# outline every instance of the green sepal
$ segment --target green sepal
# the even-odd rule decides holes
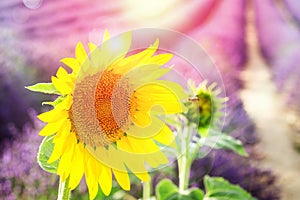
[[[56,173],[57,171],[59,160],[56,161],[52,163],[48,163],[47,161],[48,161],[53,151],[54,147],[53,139],[54,137],[53,135],[51,136],[46,136],[43,140],[39,147],[39,151],[37,156],[37,160],[41,168],[46,171],[52,173]]]
[[[27,89],[34,92],[37,92],[49,94],[55,94],[60,95],[61,93],[56,89],[52,83],[37,83],[37,84],[30,86],[24,87]]]
[[[193,188],[184,192],[184,194],[180,193],[179,192],[178,188],[171,180],[167,179],[164,179],[158,183],[156,187],[156,192],[157,200],[203,200],[204,195],[202,190],[201,190],[197,188]]]
[[[206,192],[205,196],[204,197],[205,200],[256,200],[256,199],[252,197],[249,193],[239,186],[238,185],[234,185],[230,183],[226,180],[220,177],[213,177],[205,176],[204,179],[204,184]]]
[[[203,138],[204,138],[208,137],[209,133],[209,127],[198,127],[197,131],[199,135]]]
[[[42,105],[50,105],[54,107],[60,103],[61,103],[64,98],[63,96],[59,96],[59,97],[54,100],[55,101],[46,102],[42,102]]]

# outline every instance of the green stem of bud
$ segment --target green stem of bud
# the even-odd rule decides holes
[[[188,188],[189,184],[189,178],[191,165],[192,161],[189,158],[189,149],[188,147],[190,143],[191,136],[191,132],[190,125],[187,129],[187,127],[183,127],[182,136],[181,151],[179,151],[183,154],[178,159],[179,179],[179,189],[180,193],[184,193]]]

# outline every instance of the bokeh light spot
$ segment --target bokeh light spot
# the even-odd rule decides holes
[[[37,9],[41,6],[42,2],[42,0],[23,0],[24,5],[28,8],[31,9]]]

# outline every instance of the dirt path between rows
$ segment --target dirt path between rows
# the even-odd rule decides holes
[[[263,168],[268,169],[272,169],[274,173],[278,176],[278,183],[282,191],[282,200],[300,200],[300,153],[296,152],[293,146],[292,138],[293,132],[287,121],[287,114],[288,112],[284,104],[284,100],[276,90],[275,86],[271,79],[270,70],[261,55],[259,49],[255,31],[254,23],[253,9],[248,9],[247,20],[248,23],[246,31],[247,35],[248,51],[249,59],[245,70],[242,75],[245,84],[245,88],[241,93],[241,97],[245,104],[245,108],[256,124],[257,126],[257,130],[260,141],[257,147],[264,158],[259,164]]]

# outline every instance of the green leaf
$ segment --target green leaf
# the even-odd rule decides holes
[[[232,184],[220,177],[213,177],[205,176],[204,180],[204,184],[206,192],[205,197],[204,195],[204,200],[256,200],[250,194],[239,186],[238,185],[234,185]]]
[[[195,188],[186,191],[183,193],[185,194],[179,193],[178,188],[173,182],[168,179],[163,179],[156,187],[156,192],[157,200],[203,200],[204,195],[202,190]]]
[[[197,188],[194,188],[189,190],[187,195],[185,196],[191,199],[192,200],[203,200],[204,196],[204,195],[203,191]]]
[[[59,96],[56,100],[48,102],[42,102],[42,105],[50,105],[54,107],[58,104],[61,103],[64,98],[63,96]]]
[[[170,196],[177,193],[178,192],[178,188],[177,187],[171,180],[167,179],[164,179],[158,183],[156,187],[156,190],[157,200],[165,200],[169,199]]]
[[[38,162],[41,168],[48,172],[52,173],[56,173],[59,161],[59,160],[56,161],[52,163],[47,163],[51,155],[54,148],[53,137],[55,136],[51,135],[53,136],[49,136],[45,137],[40,145],[39,149],[38,156],[37,155]]]
[[[49,94],[56,94],[60,95],[60,92],[56,89],[52,83],[37,83],[37,84],[30,86],[24,87],[27,89],[34,92],[39,92]]]
[[[231,150],[238,154],[242,156],[248,156],[248,155],[241,142],[241,141],[238,140],[228,135],[224,134],[220,134],[220,135],[209,136],[206,138],[201,139],[203,144],[204,145],[209,146],[215,149],[224,149]]]

